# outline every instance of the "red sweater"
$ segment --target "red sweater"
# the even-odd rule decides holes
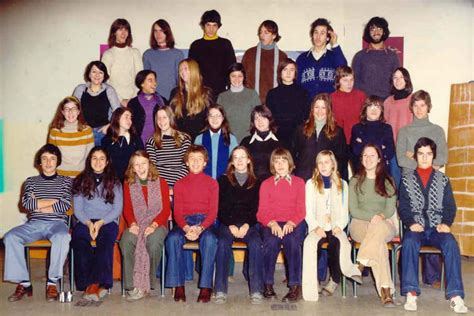
[[[162,200],[162,209],[160,213],[155,217],[154,222],[160,226],[168,227],[167,222],[170,215],[170,206],[169,189],[168,185],[164,179],[160,177],[160,185]],[[124,185],[124,192],[123,211],[123,215],[128,225],[129,226],[136,221],[133,210],[133,207],[130,193],[130,189],[129,185],[125,180]],[[148,200],[148,193],[147,186],[141,186],[144,197],[147,202]]]
[[[270,221],[274,220],[278,222],[286,222],[290,220],[297,225],[303,221],[306,215],[305,206],[305,183],[302,178],[295,176],[291,176],[292,180],[291,186],[288,181],[282,178],[276,185],[273,176],[264,181],[261,186],[260,191],[259,204],[257,216],[258,221],[266,227]]]
[[[185,218],[187,215],[201,214],[206,215],[205,221],[200,224],[205,228],[207,228],[214,223],[217,216],[219,193],[219,189],[217,181],[203,172],[197,174],[190,173],[183,178],[177,181],[174,187],[174,218],[179,227],[183,228],[187,224]]]
[[[349,93],[343,92],[338,90],[331,94],[331,100],[333,105],[333,109],[334,117],[336,121],[337,125],[343,128],[347,144],[350,144],[351,136],[351,132],[353,125],[359,123],[360,112],[363,105],[365,101],[366,97],[365,93],[359,90],[354,89]]]

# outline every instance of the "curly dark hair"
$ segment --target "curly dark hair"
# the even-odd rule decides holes
[[[366,25],[364,29],[363,36],[364,41],[368,42],[366,43],[371,43],[372,39],[370,35],[370,28],[373,26],[379,27],[383,29],[383,34],[381,40],[384,41],[389,37],[390,33],[387,20],[385,18],[376,16],[377,17],[372,17]]]

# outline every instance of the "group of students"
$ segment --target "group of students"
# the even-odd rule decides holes
[[[237,64],[231,42],[216,35],[222,21],[217,11],[209,10],[201,18],[204,37],[192,43],[187,60],[176,48],[170,26],[165,20],[157,20],[152,26],[149,48],[141,58],[138,50],[132,47],[131,27],[125,19],[118,19],[111,25],[108,49],[100,61],[91,61],[84,71],[85,82],[74,89],[73,95],[61,101],[51,124],[47,144],[39,150],[35,159],[41,175],[26,179],[21,205],[30,213],[28,222],[6,233],[5,279],[19,284],[8,301],[16,301],[33,294],[22,249],[25,243],[44,238],[52,241],[46,298],[51,301],[57,299],[56,281],[60,278],[70,243],[75,252],[75,283],[85,299],[102,300],[112,286],[113,246],[118,234],[118,221],[122,214],[127,226],[120,239],[125,287],[130,301],[142,299],[156,286],[156,272],[165,246],[167,255],[165,284],[174,288],[174,301],[185,301],[186,255],[182,248],[186,240],[199,241],[200,255],[199,302],[210,302],[213,291],[215,303],[226,303],[229,277],[232,270],[232,241],[246,241],[248,253],[243,273],[249,283],[250,301],[256,304],[275,297],[274,272],[278,254],[283,245],[288,291],[282,301],[318,300],[319,294],[332,295],[340,283],[342,274],[360,283],[363,268],[371,267],[383,306],[394,306],[393,288],[386,243],[398,234],[397,205],[405,230],[402,251],[402,294],[407,295],[406,310],[416,310],[418,287],[418,256],[420,245],[428,244],[442,248],[447,273],[447,296],[454,311],[465,312],[459,250],[449,228],[454,219],[456,208],[448,178],[436,169],[447,163],[447,148],[444,130],[427,119],[432,104],[429,94],[421,89],[414,93],[409,73],[383,44],[389,33],[386,19],[375,17],[367,24],[364,36],[370,44],[370,48],[355,55],[352,68],[348,66],[329,21],[320,18],[312,23],[310,32],[313,48],[299,56],[295,63],[275,45],[280,38],[276,22],[267,19],[258,28],[259,44],[245,52],[242,62]],[[318,283],[318,254],[322,244],[327,244],[330,281],[320,290]],[[351,247],[347,234],[360,245],[356,264],[350,259]],[[69,235],[66,212],[72,207],[77,222]],[[365,64],[385,60],[377,71]],[[173,219],[173,228],[168,234],[170,213]],[[349,164],[355,174],[349,181]]]

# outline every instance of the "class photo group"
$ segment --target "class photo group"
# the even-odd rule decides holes
[[[449,178],[440,169],[448,163],[448,149],[445,130],[428,119],[433,106],[429,91],[415,88],[408,69],[401,67],[397,52],[385,43],[390,35],[388,20],[378,15],[365,22],[362,37],[369,44],[348,60],[338,42],[338,32],[327,18],[316,18],[308,29],[311,48],[293,60],[277,46],[280,36],[277,22],[265,19],[255,31],[259,44],[246,50],[239,63],[231,41],[220,36],[221,16],[216,10],[207,10],[199,20],[204,35],[190,44],[188,57],[176,47],[171,25],[162,18],[150,25],[149,48],[143,54],[133,46],[132,26],[125,18],[117,18],[110,26],[107,49],[100,59],[84,65],[83,83],[64,92],[50,123],[46,142],[37,152],[33,162],[39,173],[25,179],[19,204],[27,213],[27,221],[5,233],[3,240],[5,247],[4,280],[17,285],[8,299],[11,305],[34,295],[25,252],[26,244],[43,239],[51,241],[45,300],[58,301],[65,263],[73,252],[73,279],[84,300],[96,302],[106,300],[113,285],[114,244],[119,243],[123,286],[128,302],[145,299],[159,286],[157,272],[167,288],[172,288],[176,305],[187,300],[185,284],[194,269],[199,273],[197,303],[226,304],[235,266],[233,247],[235,241],[246,245],[242,272],[248,285],[248,304],[261,304],[267,301],[297,302],[322,300],[334,294],[346,279],[359,285],[370,272],[374,279],[374,292],[383,307],[417,312],[420,289],[419,281],[445,288],[446,310],[466,314],[459,245],[451,232],[457,209]],[[275,268],[281,251],[284,259],[285,280],[288,292],[280,296],[275,290]],[[438,248],[442,254],[423,256],[423,269],[419,269],[420,250],[424,245]],[[400,251],[395,267],[391,267],[388,245],[395,240]],[[394,300],[394,271],[399,274],[402,305]],[[196,259],[184,246],[193,242],[198,248]],[[357,256],[352,255],[357,244]]]

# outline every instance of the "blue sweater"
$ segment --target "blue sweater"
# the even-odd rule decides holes
[[[297,80],[308,92],[311,100],[316,95],[320,93],[331,93],[335,91],[334,83],[335,81],[335,72],[337,67],[347,65],[347,61],[339,45],[331,50],[328,49],[324,55],[317,61],[314,58],[311,50],[300,54],[296,61],[298,68],[298,76]]]

